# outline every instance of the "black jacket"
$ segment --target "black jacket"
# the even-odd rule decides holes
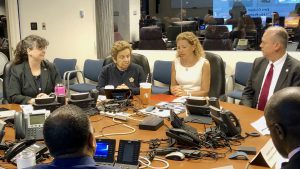
[[[259,57],[261,58],[256,58],[253,64],[252,71],[242,95],[241,104],[249,107],[256,108],[257,102],[258,104],[258,99],[263,81],[264,75],[267,67],[270,61],[263,57]],[[290,86],[300,86],[300,62],[289,55],[287,55],[287,57],[281,71],[277,82],[274,91],[274,93],[279,90]]]
[[[57,83],[61,83],[61,79],[57,70],[54,64],[53,64],[48,61],[42,61],[41,66],[41,73],[40,77],[41,91],[39,91],[38,87],[35,82],[34,77],[31,72],[31,70],[27,61],[17,65],[12,65],[11,70],[11,76],[9,80],[9,84],[7,92],[8,99],[9,103],[26,104],[31,98],[35,98],[39,93],[44,93],[49,94],[52,92],[54,92],[54,88]]]
[[[144,82],[145,82],[146,79],[145,74],[142,67],[141,66],[134,63],[131,63],[128,68],[128,69],[123,72],[119,71],[115,63],[111,63],[103,67],[101,74],[99,76],[97,89],[101,92],[99,93],[104,93],[103,88],[107,85],[113,85],[115,88],[120,85],[124,83],[126,85],[132,90],[135,95],[139,94],[139,83]]]

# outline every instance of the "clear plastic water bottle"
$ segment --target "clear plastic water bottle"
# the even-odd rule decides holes
[[[16,161],[17,159],[17,168],[20,169],[26,168],[29,167],[36,165],[36,157],[34,152],[30,150],[26,149],[24,150],[18,155]]]

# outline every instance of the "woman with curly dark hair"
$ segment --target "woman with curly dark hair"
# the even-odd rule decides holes
[[[47,40],[39,36],[35,35],[30,35],[25,38],[18,43],[15,51],[14,52],[15,57],[11,69],[11,76],[9,80],[9,84],[7,92],[8,100],[10,103],[27,104],[33,104],[36,98],[44,97],[54,91],[54,88],[57,83],[61,83],[61,79],[57,70],[55,66],[51,63],[45,59],[46,49],[49,44]]]

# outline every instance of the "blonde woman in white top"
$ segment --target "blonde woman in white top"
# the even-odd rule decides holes
[[[197,37],[191,32],[183,32],[177,36],[176,40],[177,46],[177,56],[172,65],[171,84],[171,93],[176,96],[183,96],[187,95],[198,96],[208,96],[210,85],[210,77],[211,79],[210,70],[210,66],[209,62],[205,58],[205,54],[203,48],[200,43]]]

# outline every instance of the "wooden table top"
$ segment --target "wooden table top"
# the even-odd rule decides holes
[[[186,167],[190,169],[199,168],[204,169],[220,167],[231,165],[236,169],[244,169],[248,165],[248,161],[242,160],[229,160],[227,156],[234,152],[227,153],[225,158],[221,158],[217,160],[212,159],[208,159],[190,160],[186,159],[183,161],[177,161],[167,160],[170,164],[169,168],[174,169],[182,169]],[[246,132],[252,132],[257,131],[249,124],[257,120],[262,116],[263,116],[263,112],[258,110],[239,105],[229,103],[221,102],[222,107],[231,111],[239,118],[242,128],[242,136]],[[115,140],[125,139],[130,140],[137,139],[147,141],[151,139],[157,138],[162,139],[166,139],[167,137],[165,133],[167,128],[163,126],[156,131],[138,130],[138,121],[130,120],[126,123],[135,128],[136,132],[128,135],[124,135],[110,136],[107,138],[117,139]],[[103,127],[110,125],[115,124],[110,117],[104,117],[100,115],[95,115],[90,117],[90,119],[95,130],[95,135],[101,135],[100,131],[101,131]],[[253,146],[257,148],[257,153],[270,138],[269,136],[261,136],[259,137],[249,137],[241,142],[241,145],[246,146]],[[120,125],[119,125],[103,129],[103,133],[123,132],[127,132],[130,130]],[[160,101],[169,101],[175,98],[173,96],[165,95],[157,95],[152,97],[151,104],[153,105]],[[6,141],[13,141],[15,136],[14,135],[14,129],[12,128],[6,127],[6,133],[4,139]],[[8,105],[0,105],[2,107],[15,110],[20,111],[19,105],[15,104],[10,104]],[[204,131],[204,125],[195,123],[187,123],[194,127],[199,131]],[[7,168],[16,168],[16,166],[4,162],[0,162],[0,167]],[[142,143],[141,152],[148,151],[148,144]],[[158,167],[164,165],[162,163],[154,162],[153,165]],[[266,167],[252,166],[248,166],[248,168],[258,169]],[[171,128],[169,121],[165,119],[165,124]],[[227,150],[224,148],[216,151],[224,152]],[[249,155],[249,159],[253,159],[254,155]],[[232,146],[233,149],[237,148],[237,146]],[[141,155],[146,155],[143,153],[141,153]]]

